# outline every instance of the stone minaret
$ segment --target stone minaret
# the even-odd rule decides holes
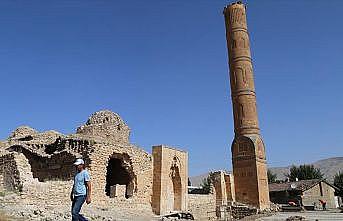
[[[229,5],[224,8],[224,12],[226,27],[226,33],[229,61],[231,93],[233,108],[235,137],[231,147],[236,201],[253,205],[261,209],[270,208],[265,151],[265,147],[262,139],[260,135],[256,105],[256,97],[254,83],[252,62],[250,50],[249,36],[247,28],[245,5],[240,2]]]

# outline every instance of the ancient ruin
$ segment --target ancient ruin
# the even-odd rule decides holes
[[[267,177],[267,173],[265,151],[265,147],[261,137],[258,122],[256,103],[256,98],[254,82],[252,61],[250,51],[249,35],[247,28],[245,5],[240,2],[229,5],[224,8],[224,13],[226,28],[227,45],[229,57],[230,80],[233,109],[235,137],[231,147],[234,179],[235,191],[235,196],[237,201],[253,205],[261,209],[269,208],[270,204]]]
[[[188,157],[187,152],[180,151],[173,148],[169,148],[162,145],[158,146],[153,146],[153,157],[154,161],[153,170],[153,196],[152,205],[153,211],[157,214],[165,214],[171,211],[183,211],[187,210],[187,193],[188,173],[187,169],[188,161]]]
[[[212,173],[211,174],[211,178],[216,197],[216,205],[217,207],[230,205],[231,203],[236,201],[235,199],[235,195],[233,179],[233,175],[229,174],[224,171],[216,171]]]
[[[120,208],[138,208],[142,206],[158,215],[165,214],[175,211],[185,211],[189,209],[199,217],[206,219],[210,217],[226,218],[230,207],[230,214],[237,213],[251,213],[250,208],[245,212],[233,210],[235,202],[249,204],[262,210],[270,207],[266,164],[265,147],[261,137],[258,122],[255,91],[245,8],[244,4],[238,2],[225,7],[224,11],[229,62],[235,136],[231,147],[232,153],[233,175],[218,171],[211,174],[212,186],[212,193],[205,195],[188,195],[188,156],[187,152],[163,145],[154,146],[150,154],[137,146],[129,143],[130,129],[119,115],[107,110],[96,112],[89,117],[85,124],[77,128],[76,133],[67,135],[54,131],[39,132],[32,128],[25,126],[15,129],[7,139],[0,142],[0,190],[19,192],[20,201],[29,204],[39,202],[51,206],[56,206],[63,202],[70,203],[68,199],[75,170],[73,163],[77,158],[83,158],[91,175],[93,187],[92,195],[94,200],[92,205],[101,205],[101,211],[105,211],[114,205]],[[53,195],[53,198],[46,198],[47,195]],[[240,210],[244,207],[236,207]]]
[[[112,205],[126,207],[139,204],[147,207],[162,208],[154,211],[159,214],[162,212],[167,213],[174,210],[187,210],[187,180],[188,176],[187,153],[176,149],[164,146],[155,147],[153,156],[142,149],[129,142],[130,129],[118,114],[106,110],[93,113],[85,124],[77,128],[76,134],[65,135],[55,131],[39,132],[27,126],[17,128],[8,138],[0,143],[0,189],[20,192],[22,199],[32,203],[45,200],[44,195],[54,195],[53,199],[49,198],[47,204],[52,205],[68,201],[72,180],[75,170],[73,163],[76,158],[83,158],[92,177],[94,204],[111,206]],[[165,204],[169,201],[176,202],[169,206]],[[157,191],[157,185],[161,187]]]

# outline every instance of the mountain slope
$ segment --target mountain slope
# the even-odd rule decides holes
[[[340,171],[343,171],[343,157],[333,157],[335,158],[330,158],[317,161],[313,163],[310,164],[312,164],[317,168],[319,168],[324,175],[324,179],[325,177],[329,182],[333,182],[334,175]],[[289,173],[289,170],[291,166],[288,166],[284,167],[273,167],[269,168],[271,171],[277,175],[277,179],[283,180],[286,179],[285,174]],[[190,177],[191,184],[194,186],[199,186],[202,182],[202,180],[208,176],[208,173],[207,173],[196,176]]]
[[[317,161],[313,163],[314,167],[319,168],[322,173],[324,174],[324,178],[326,178],[329,182],[333,182],[333,181],[335,174],[339,172],[339,171],[343,171],[343,157],[337,157],[333,158],[330,158]],[[289,168],[292,166],[287,166],[289,167],[280,167],[270,168],[270,169],[273,173],[277,174],[277,179],[285,180],[285,174],[289,173]]]

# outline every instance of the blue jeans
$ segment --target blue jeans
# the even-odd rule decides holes
[[[83,196],[75,196],[72,203],[72,211],[71,209],[72,215],[72,221],[78,221],[80,220],[80,216],[79,213],[83,204],[84,203],[86,199],[86,195],[81,195]]]

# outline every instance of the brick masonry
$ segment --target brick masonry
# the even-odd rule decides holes
[[[164,214],[168,213],[172,211],[184,211],[188,209],[187,195],[188,173],[188,155],[186,152],[173,148],[162,145],[158,146],[154,146],[153,149],[154,168],[153,175],[153,188],[152,205],[153,211],[157,214]]]
[[[255,89],[249,37],[247,26],[245,5],[240,2],[229,5],[224,8],[224,13],[226,29],[227,47],[228,48],[230,76],[231,94],[233,109],[235,137],[231,147],[235,192],[236,201],[256,206],[260,209],[266,209],[270,207],[269,193],[268,189],[267,174],[265,147],[260,132],[257,113],[256,96]]]

